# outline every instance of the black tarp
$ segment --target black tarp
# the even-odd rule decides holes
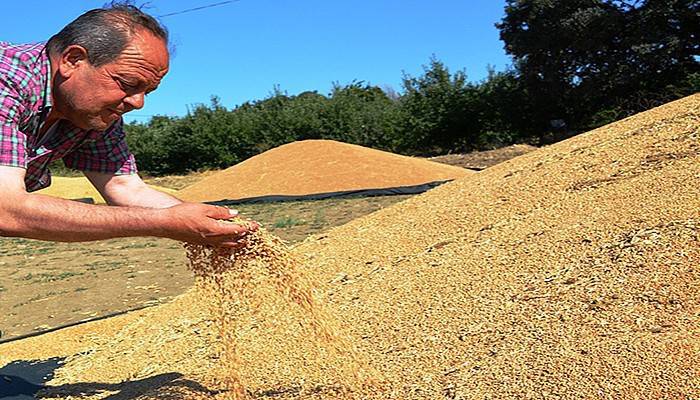
[[[322,193],[303,195],[274,195],[262,196],[238,199],[226,199],[215,201],[206,201],[207,204],[228,206],[229,205],[276,202],[293,201],[320,200],[333,198],[356,197],[386,196],[397,195],[401,195],[420,194],[438,186],[451,181],[451,180],[431,182],[419,185],[386,188],[366,189],[343,191]]]
[[[320,200],[334,198],[361,197],[403,195],[420,194],[440,185],[452,181],[450,180],[429,182],[419,185],[396,187],[384,188],[364,189],[344,191],[320,193],[304,195],[270,195],[236,199],[225,199],[214,201],[207,201],[203,203],[224,206],[232,205],[295,201]],[[75,201],[92,204],[96,204],[93,198],[81,198],[79,199],[70,199]]]

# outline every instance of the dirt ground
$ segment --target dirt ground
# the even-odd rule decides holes
[[[499,149],[461,154],[450,154],[428,158],[428,160],[465,168],[473,170],[482,170],[515,157],[525,154],[537,149],[537,147],[524,144],[517,144]]]

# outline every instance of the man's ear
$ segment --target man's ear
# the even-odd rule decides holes
[[[84,47],[77,45],[70,45],[62,53],[59,62],[58,73],[64,78],[68,78],[79,68],[90,65],[87,51]]]

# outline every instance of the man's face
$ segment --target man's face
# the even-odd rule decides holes
[[[80,46],[73,50],[77,54],[71,55],[70,47],[63,55],[59,65],[60,84],[56,85],[54,91],[54,106],[60,114],[79,128],[86,129],[105,130],[125,113],[143,107],[145,95],[156,89],[168,70],[169,58],[166,44],[146,30],[140,30],[133,35],[129,43],[117,59],[110,63],[95,68],[86,59],[80,60]]]

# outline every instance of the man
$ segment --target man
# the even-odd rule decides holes
[[[151,189],[138,177],[134,157],[129,153],[124,136],[122,114],[144,106],[144,96],[156,89],[168,70],[169,60],[167,31],[152,17],[126,3],[87,12],[68,25],[44,45],[12,45],[0,42],[0,235],[63,242],[87,241],[130,236],[154,236],[227,248],[241,246],[248,231],[244,226],[221,222],[237,213],[222,207],[182,202],[174,197]],[[91,205],[30,193],[50,185],[49,163],[62,158],[67,166],[82,171],[112,207]]]

